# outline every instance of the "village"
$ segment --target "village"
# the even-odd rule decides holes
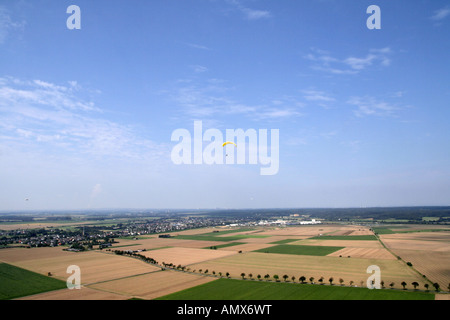
[[[287,226],[292,225],[315,224],[322,223],[317,219],[307,220],[303,217],[296,215],[292,215],[283,218],[277,217],[261,219],[260,217],[204,217],[196,216],[164,217],[159,217],[155,219],[132,219],[114,224],[103,225],[93,225],[88,223],[75,226],[54,228],[55,227],[43,227],[23,229],[7,230],[1,230],[0,224],[0,248],[13,247],[48,247],[65,246],[65,250],[74,251],[82,251],[92,249],[101,249],[110,246],[118,238],[136,238],[140,236],[156,234],[163,234],[190,229],[195,229],[214,226],[233,227],[272,226]]]

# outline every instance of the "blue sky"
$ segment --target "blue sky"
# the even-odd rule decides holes
[[[450,43],[450,6],[447,1],[279,0],[174,0],[100,1],[0,0],[0,210],[112,208],[187,208],[332,207],[449,205],[450,183]],[[169,157],[174,144],[170,136],[175,129],[184,128],[193,132],[194,120],[201,120],[205,129],[280,129],[280,166],[277,175],[261,176],[256,165],[175,165]],[[81,30],[69,30],[66,25],[68,5],[77,4],[81,10]],[[377,4],[381,10],[381,30],[369,30],[366,25],[368,5]]]

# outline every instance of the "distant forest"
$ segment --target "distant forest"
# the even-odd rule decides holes
[[[363,208],[302,208],[280,209],[258,209],[236,210],[217,210],[210,212],[210,215],[228,217],[233,216],[240,217],[245,216],[250,217],[261,216],[259,217],[282,216],[288,216],[293,214],[306,215],[315,218],[336,221],[342,221],[363,219],[386,220],[396,219],[399,220],[408,220],[412,222],[423,222],[423,217],[435,217],[437,221],[442,222],[446,221],[450,222],[450,206],[443,206],[441,207],[385,207]]]

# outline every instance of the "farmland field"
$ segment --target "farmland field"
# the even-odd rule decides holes
[[[331,236],[321,236],[309,238],[312,239],[331,240],[351,240],[355,241],[368,240],[377,240],[375,236],[373,235],[345,235],[335,236],[329,235]]]
[[[70,290],[66,288],[58,290],[49,291],[43,293],[26,296],[16,299],[19,300],[107,300],[111,301],[116,300],[127,300],[131,298],[130,296],[118,294],[118,293],[111,292],[93,289],[92,288],[83,286],[80,290]]]
[[[150,251],[148,252],[143,252],[144,255],[152,258],[161,263],[163,262],[184,265],[188,265],[205,261],[213,259],[221,258],[232,255],[237,253],[233,251],[219,250],[202,249],[192,248],[186,248],[174,247],[172,248],[168,248]]]
[[[61,248],[56,247],[52,248],[41,248],[27,249],[23,248],[3,249],[0,252],[0,261],[12,264],[19,267],[45,275],[51,272],[55,278],[65,281],[68,276],[67,271],[67,267],[71,265],[75,265],[79,266],[82,272],[81,281],[83,285],[95,282],[151,272],[159,270],[158,268],[137,260],[97,251],[82,252],[78,253],[62,251]]]
[[[229,272],[232,278],[240,278],[241,273],[245,273],[248,277],[251,273],[254,278],[259,274],[262,276],[269,274],[271,277],[276,274],[281,277],[285,274],[289,275],[289,280],[293,275],[298,279],[301,275],[307,278],[314,277],[314,282],[323,277],[326,283],[331,276],[336,283],[341,277],[347,285],[352,281],[354,285],[365,285],[368,275],[366,272],[368,266],[373,265],[379,266],[381,270],[381,278],[387,285],[394,281],[396,288],[401,288],[400,282],[404,281],[410,284],[416,280],[423,289],[424,280],[415,272],[397,260],[387,259],[378,259],[354,258],[327,256],[294,255],[289,254],[252,252],[237,254],[222,258],[189,265],[191,269],[208,269],[211,274],[212,271],[225,273]]]
[[[160,271],[148,274],[120,279],[94,284],[88,287],[95,289],[104,291],[117,293],[129,297],[137,297],[143,299],[152,299],[179,291],[215,280],[215,278],[181,272],[166,270],[168,271]]]
[[[325,246],[312,246],[290,245],[285,245],[281,244],[283,245],[279,245],[262,249],[256,250],[254,252],[274,253],[289,254],[299,255],[320,256],[324,256],[332,253],[339,250],[343,249],[343,247]]]
[[[365,288],[353,288],[337,286],[333,286],[283,283],[263,282],[249,280],[245,281],[225,279],[218,280],[159,298],[161,300],[317,300],[419,300],[434,300],[434,294],[418,292],[407,292],[396,290],[372,290]]]
[[[11,299],[19,297],[26,296],[43,292],[66,288],[66,283],[62,281],[26,270],[4,263],[0,263],[0,300]]]
[[[450,282],[450,232],[441,230],[443,231],[436,231],[405,232],[393,234],[384,234],[380,236],[384,244],[394,253],[400,257],[406,262],[410,262],[414,268],[433,282],[439,283],[441,288],[447,288]],[[416,229],[410,230],[418,231],[422,229]]]
[[[120,300],[134,298],[153,299],[167,295],[171,298],[181,297],[191,291],[192,297],[202,298],[195,288],[212,288],[211,297],[221,297],[219,291],[230,290],[236,293],[229,299],[236,299],[248,297],[258,299],[270,298],[271,292],[285,291],[300,299],[428,299],[435,295],[401,295],[407,293],[397,290],[380,290],[376,293],[364,289],[368,277],[367,268],[373,264],[381,269],[381,278],[387,288],[403,289],[401,283],[405,281],[407,289],[412,289],[412,283],[417,282],[419,289],[423,290],[425,284],[432,285],[436,280],[444,291],[450,279],[448,266],[450,262],[449,232],[444,228],[432,231],[426,231],[418,226],[388,226],[390,231],[379,235],[381,242],[369,232],[369,228],[353,225],[324,225],[309,226],[267,227],[245,228],[208,228],[173,232],[169,238],[160,238],[156,235],[121,238],[107,250],[92,250],[78,253],[63,251],[61,247],[31,248],[10,248],[0,250],[0,261],[37,273],[45,278],[48,272],[52,272],[52,280],[67,280],[66,268],[70,265],[78,265],[81,269],[82,290],[78,291],[64,289],[32,294],[19,299],[50,300],[54,299],[83,300],[97,299]],[[149,264],[130,256],[118,255],[107,251],[116,250],[138,250],[141,256],[149,257],[157,261],[160,266]],[[162,263],[184,266],[183,270],[162,270]],[[305,277],[307,283],[317,284],[297,286],[300,276]],[[220,274],[224,277],[228,272],[230,279],[217,280]],[[256,280],[258,275],[263,279],[267,274],[269,282]],[[283,282],[273,283],[275,274]],[[441,294],[438,299],[447,299],[449,294]],[[276,298],[285,299],[281,292]],[[406,266],[406,261],[411,262],[413,267]],[[331,278],[334,286],[328,285]],[[327,284],[319,286],[318,281]],[[288,283],[284,283],[284,274]]]

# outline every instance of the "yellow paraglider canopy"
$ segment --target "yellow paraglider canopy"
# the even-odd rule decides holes
[[[237,147],[236,143],[232,142],[228,142],[230,141],[223,143],[222,147],[223,146],[224,147],[229,144],[232,144],[236,146]]]

